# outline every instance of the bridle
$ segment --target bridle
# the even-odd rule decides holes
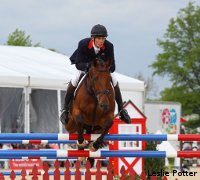
[[[99,98],[98,98],[101,94],[104,95],[108,96],[108,98],[110,94],[111,96],[111,91],[108,89],[101,90],[97,91],[95,89],[95,80],[92,76],[90,72],[90,69],[86,75],[85,82],[85,84],[88,94],[92,96],[95,100],[93,115],[93,122],[97,121],[96,120],[96,114],[97,106],[99,103]],[[110,73],[110,71],[108,70],[94,70],[97,71],[99,73]],[[90,83],[90,85],[88,85],[88,80]]]
[[[97,91],[95,89],[95,80],[91,75],[89,71],[87,75],[88,77],[89,75],[90,85],[91,83],[91,88],[88,87],[88,85],[86,86],[87,90],[89,93],[90,94],[92,94],[95,98],[96,99],[98,100],[98,96],[101,94],[109,96],[107,95],[111,95],[111,91],[108,89],[101,90]],[[95,70],[99,73],[106,73],[104,72],[110,73],[110,71],[108,70]],[[87,82],[87,77],[86,80]]]

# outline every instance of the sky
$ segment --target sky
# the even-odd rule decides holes
[[[123,74],[133,77],[140,73],[146,78],[152,77],[153,69],[149,67],[155,60],[158,53],[163,51],[157,46],[157,39],[162,38],[167,29],[170,19],[176,17],[179,10],[186,7],[190,1],[188,0],[0,0],[0,20],[1,24],[0,33],[0,44],[5,44],[10,33],[14,32],[16,28],[25,31],[26,35],[30,35],[33,42],[33,44],[40,43],[45,48],[53,48],[67,56],[71,55],[77,47],[78,42],[82,39],[90,36],[91,27],[96,24],[102,24],[108,29],[108,40],[114,44],[116,67],[117,65],[116,71]],[[167,77],[154,76],[154,81],[157,93],[169,86],[172,85]],[[196,5],[200,5],[200,0],[192,0]]]

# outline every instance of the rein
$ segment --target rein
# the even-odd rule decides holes
[[[98,100],[96,96],[94,90],[93,92],[93,88],[89,88],[88,85],[88,78],[87,78],[88,76],[91,81],[89,74],[88,72],[85,79],[85,86],[88,93],[90,95],[93,97],[94,97],[95,101],[95,104],[93,113],[92,118],[93,116],[93,122],[95,122],[96,118],[96,113],[98,102]],[[92,132],[94,128],[94,125],[92,125]]]
[[[90,96],[94,97],[95,101],[95,105],[93,113],[93,122],[95,122],[96,118],[96,113],[98,102],[98,98],[96,97],[100,94],[107,95],[111,94],[110,90],[106,89],[105,90],[95,91],[94,86],[94,80],[91,76],[89,72],[88,72],[85,79],[85,83],[86,89],[89,95],[92,95]],[[96,72],[104,73],[102,72],[106,72],[110,73],[109,72],[108,70],[99,70]],[[92,85],[89,87],[88,83],[88,79],[91,83],[90,84]],[[93,125],[92,128],[94,127]]]
[[[100,94],[108,95],[111,94],[110,90],[106,89],[105,90],[95,91],[94,86],[94,81],[92,77],[90,76],[89,71],[86,76],[85,81],[86,88],[88,93],[96,99],[97,99],[97,95]],[[89,79],[91,83],[91,88],[88,87],[87,77],[89,77]],[[108,72],[110,71],[104,70],[99,70],[96,72]]]

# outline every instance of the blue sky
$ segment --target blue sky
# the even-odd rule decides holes
[[[27,35],[30,35],[34,43],[40,42],[43,47],[48,48],[54,48],[60,52],[70,56],[76,48],[79,40],[90,36],[90,31],[92,26],[99,23],[106,26],[109,34],[108,39],[114,44],[115,50],[115,56],[117,67],[117,72],[125,74],[134,77],[137,73],[142,73],[145,78],[152,76],[153,69],[147,67],[155,60],[155,56],[161,51],[156,44],[156,39],[162,37],[166,31],[170,19],[176,17],[177,13],[181,8],[185,8],[190,1],[188,0],[27,0],[1,0],[0,7],[0,20],[1,24],[0,33],[0,44],[5,44],[9,34],[17,28],[25,31]],[[158,91],[170,85],[170,82],[165,78],[156,76],[154,80],[158,87]],[[195,4],[200,5],[200,0],[195,0]]]

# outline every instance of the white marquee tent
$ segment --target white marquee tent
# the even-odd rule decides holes
[[[38,47],[28,47],[6,46],[0,46],[0,121],[1,119],[0,128],[2,132],[8,132],[19,131],[20,127],[22,132],[62,132],[63,130],[61,125],[58,121],[58,109],[61,109],[61,105],[63,102],[65,91],[67,84],[73,76],[75,72],[75,67],[71,64],[68,56]],[[141,111],[143,107],[144,82],[129,77],[118,73],[115,74],[119,82],[124,100],[132,100]],[[13,126],[14,123],[16,127],[6,129],[6,127]],[[48,104],[54,104],[50,108]],[[43,119],[54,119],[49,121]],[[9,120],[13,118],[13,122]],[[55,113],[54,114],[50,116],[51,113]],[[11,117],[12,113],[14,117]],[[52,128],[48,127],[52,126]]]

